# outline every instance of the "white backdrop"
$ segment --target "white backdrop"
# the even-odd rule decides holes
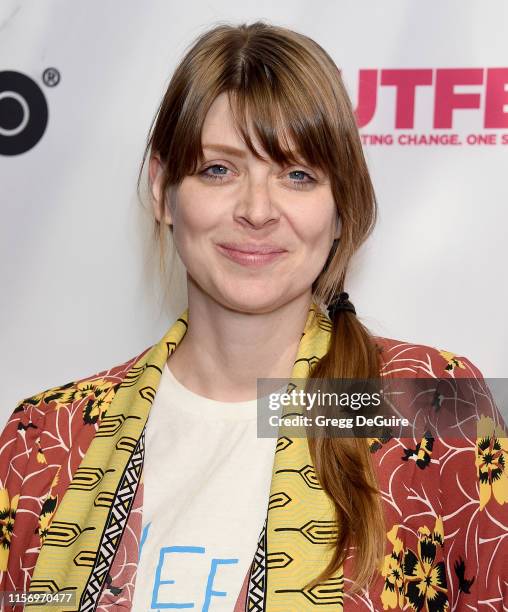
[[[44,93],[50,114],[43,137],[23,154],[6,154],[17,133],[11,109],[23,110],[23,102],[9,94],[10,81],[0,74],[0,176],[2,211],[0,258],[2,378],[0,408],[2,423],[21,398],[121,363],[158,340],[187,303],[182,273],[173,284],[171,305],[163,309],[156,275],[157,259],[150,253],[150,219],[136,200],[135,181],[149,125],[174,67],[191,39],[219,21],[235,23],[259,18],[302,31],[324,45],[340,67],[355,107],[359,96],[359,75],[368,80],[367,70],[377,71],[377,103],[373,118],[360,128],[365,140],[379,135],[394,144],[364,144],[379,202],[381,215],[376,231],[354,262],[346,287],[362,320],[376,334],[432,345],[467,356],[489,377],[508,376],[506,254],[506,229],[508,222],[508,83],[503,91],[503,73],[486,72],[490,68],[508,68],[508,4],[505,0],[425,2],[395,0],[333,1],[285,0],[244,3],[223,0],[190,2],[121,0],[74,2],[59,0],[21,1],[3,0],[0,10],[0,71],[15,71],[31,78]],[[395,116],[408,110],[408,98],[396,100],[397,87],[378,84],[388,78],[386,71],[425,69],[423,76],[430,84],[416,88],[413,127],[397,129]],[[405,145],[397,142],[400,136],[454,135],[463,144]],[[460,108],[460,99],[469,107],[450,110],[451,125],[439,128],[435,123],[452,104]],[[497,144],[471,145],[466,141],[470,134],[493,138]],[[61,81],[56,83],[42,76],[47,67],[57,69]],[[444,69],[464,69],[461,74]],[[451,74],[454,90],[446,80]]]

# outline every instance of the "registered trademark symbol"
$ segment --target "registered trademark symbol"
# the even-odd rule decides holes
[[[44,84],[50,87],[55,87],[60,81],[61,76],[59,71],[56,68],[50,67],[45,69],[43,73],[42,77]]]

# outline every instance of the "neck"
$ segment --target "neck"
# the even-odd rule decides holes
[[[168,365],[175,376],[182,384],[195,393],[219,401],[246,401],[256,399],[257,387],[257,378],[290,378],[304,328],[312,298],[309,292],[269,312],[243,312],[223,306],[197,290],[192,290],[189,283],[189,322],[188,330],[175,351],[168,360]]]

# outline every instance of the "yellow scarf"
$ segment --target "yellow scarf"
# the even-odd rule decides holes
[[[31,591],[72,590],[76,595],[76,604],[57,608],[61,610],[93,610],[95,606],[123,530],[142,471],[144,452],[144,430],[165,363],[185,335],[188,322],[188,308],[174,323],[162,339],[141,357],[130,370],[115,394],[97,432],[56,512],[38,558],[30,587]],[[282,435],[277,441],[266,524],[262,532],[251,575],[247,600],[247,610],[265,609],[271,612],[311,611],[330,603],[335,611],[342,608],[342,573],[327,583],[306,591],[302,587],[320,572],[329,561],[331,553],[327,543],[333,541],[335,522],[331,501],[318,484],[305,438],[287,438]],[[291,377],[302,380],[308,377],[311,366],[326,353],[330,337],[331,323],[314,302],[310,306]],[[42,606],[29,606],[33,610],[43,610]]]

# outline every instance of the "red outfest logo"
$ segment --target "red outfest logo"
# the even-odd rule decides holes
[[[363,69],[359,71],[357,102],[355,110],[358,125],[361,130],[363,144],[368,145],[497,145],[508,145],[508,67],[488,68],[447,68]],[[382,121],[386,126],[381,132],[367,130],[370,123],[379,123],[377,111],[382,96],[390,96],[394,100],[393,119],[387,126],[384,115]],[[457,128],[459,118],[470,127],[466,130]],[[417,103],[425,95],[425,106]],[[416,130],[415,125],[425,127]],[[474,124],[475,132],[470,130]]]

